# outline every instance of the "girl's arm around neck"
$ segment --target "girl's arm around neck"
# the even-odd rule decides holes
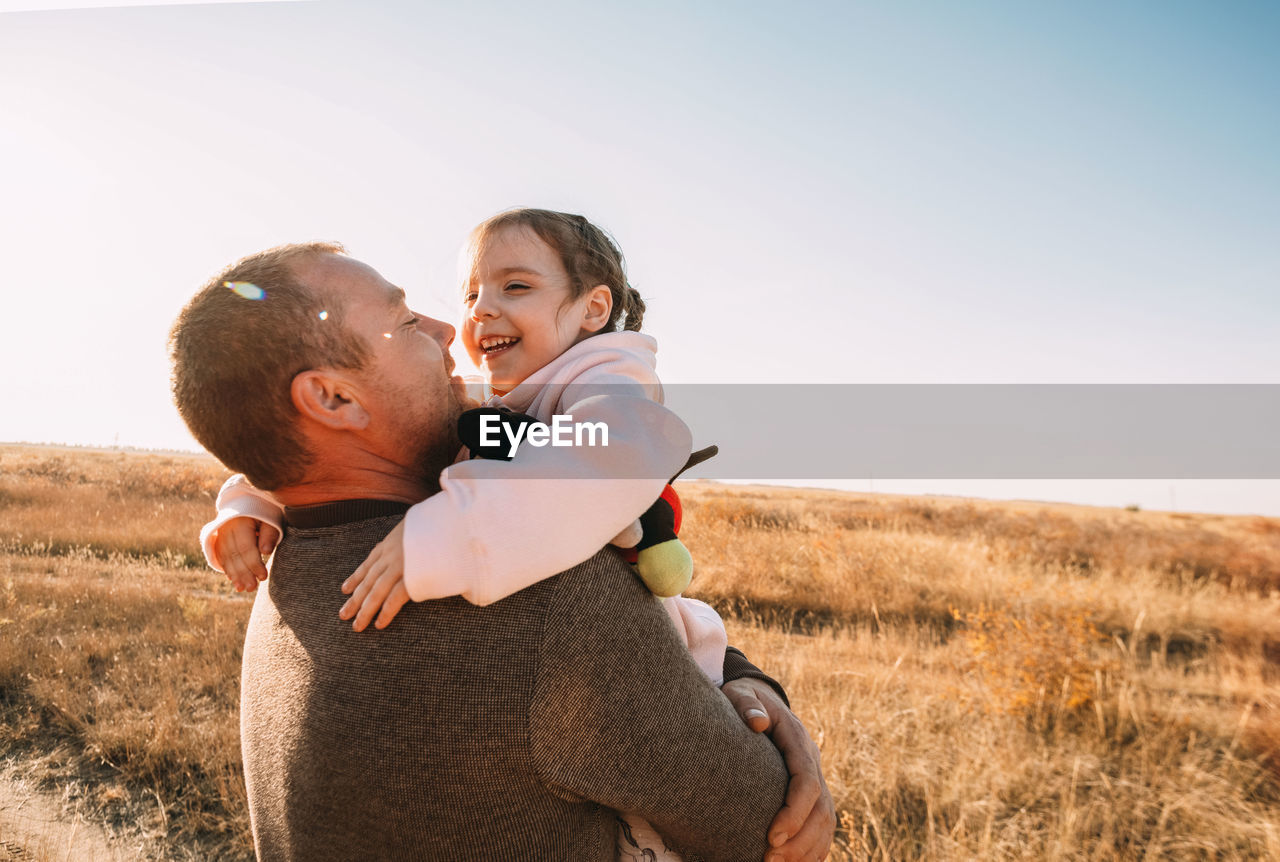
[[[668,480],[686,462],[693,442],[688,427],[669,410],[648,399],[606,394],[581,401],[574,408],[574,421],[608,427],[608,446],[521,446],[512,462],[473,460],[452,465],[441,476],[441,492],[410,509],[405,522],[405,585],[411,598],[417,601],[459,594],[476,604],[488,604],[588,559],[653,503]]]

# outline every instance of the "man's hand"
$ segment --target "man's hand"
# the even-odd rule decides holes
[[[213,540],[213,549],[217,560],[222,564],[225,574],[237,592],[254,591],[259,583],[269,577],[263,558],[270,555],[280,538],[280,532],[274,527],[250,517],[238,517],[228,521],[219,528]]]
[[[371,552],[367,558],[342,585],[341,591],[352,596],[339,611],[340,619],[347,620],[354,616],[353,629],[362,632],[377,613],[375,628],[384,629],[410,598],[403,583],[404,561],[403,544],[404,524],[402,520]]]
[[[754,731],[768,733],[784,758],[790,777],[784,804],[769,827],[768,839],[772,849],[765,855],[766,862],[789,862],[801,860],[824,860],[829,852],[836,824],[834,804],[821,772],[819,751],[802,724],[770,686],[759,679],[745,677],[725,684],[721,689],[747,725]]]

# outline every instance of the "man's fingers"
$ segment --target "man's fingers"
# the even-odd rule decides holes
[[[768,832],[770,844],[776,846],[799,833],[823,795],[824,789],[816,747],[799,721],[792,716],[778,723],[772,735],[773,741],[784,757],[790,776],[786,797],[782,808],[775,817]]]
[[[389,594],[375,622],[375,628],[382,629],[386,627],[401,609],[409,600],[409,596],[402,580],[399,580]]]
[[[755,732],[762,733],[768,730],[770,726],[770,722],[767,714],[763,709],[756,707],[749,707],[740,710],[739,714],[750,729]]]
[[[733,706],[735,710],[750,729],[756,732],[763,732],[769,729],[771,722],[766,708],[755,694],[751,691],[730,683],[724,687],[723,691]]]
[[[789,783],[785,802],[770,827],[768,834],[770,844],[776,846],[788,842],[800,834],[822,793],[822,786],[820,780],[806,773],[793,774]]]
[[[836,824],[834,805],[824,783],[820,800],[809,815],[799,833],[791,837],[782,845],[771,850],[766,856],[766,862],[780,862],[794,860],[802,860],[825,859],[829,853]]]

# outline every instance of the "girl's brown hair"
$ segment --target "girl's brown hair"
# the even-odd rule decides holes
[[[646,306],[638,291],[627,283],[623,254],[615,241],[605,232],[582,216],[541,209],[519,208],[499,213],[474,228],[470,235],[465,252],[465,279],[474,273],[475,264],[490,241],[503,230],[512,227],[524,227],[533,231],[542,241],[558,252],[571,283],[570,301],[576,299],[598,284],[608,286],[612,296],[612,310],[603,332],[640,330]]]

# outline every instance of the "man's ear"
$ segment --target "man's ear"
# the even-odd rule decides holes
[[[582,328],[590,333],[598,332],[607,325],[612,309],[613,302],[612,293],[608,286],[600,284],[587,291]]]
[[[357,388],[349,378],[341,373],[330,369],[313,369],[301,372],[294,377],[291,386],[291,398],[296,409],[305,417],[333,430],[363,430],[368,424],[370,416],[360,402]]]

